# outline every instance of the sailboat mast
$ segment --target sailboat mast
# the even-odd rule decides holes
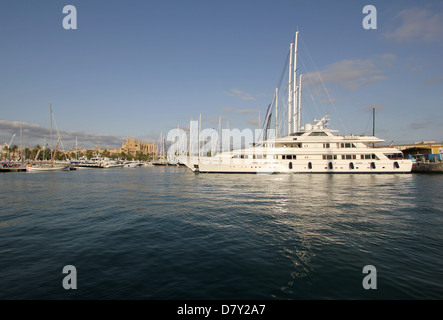
[[[301,93],[302,79],[302,75],[301,73],[299,79],[298,96],[298,104],[297,121],[298,121],[297,126],[297,132],[301,131],[300,130],[301,124]]]
[[[200,142],[201,126],[201,113],[199,116],[198,132],[198,157],[200,157],[200,151],[201,153],[200,146]]]
[[[218,144],[217,149],[218,147],[218,152],[220,153],[222,149],[222,140],[221,129],[222,131],[221,126],[221,117],[219,117],[218,130]]]
[[[288,92],[288,135],[292,134],[291,133],[292,107],[292,87],[293,59],[293,49],[294,43],[290,43],[290,53],[289,72]]]
[[[375,107],[373,107],[373,136],[375,136]],[[375,145],[373,142],[372,147],[375,147]]]
[[[278,138],[278,88],[277,86],[275,93],[275,124],[275,128],[276,134],[275,132],[275,137]]]
[[[192,154],[192,138],[193,130],[192,125],[193,121],[192,117],[191,117],[189,133],[189,155],[191,158]]]
[[[297,104],[297,96],[298,92],[297,87],[297,61],[298,41],[298,31],[296,31],[295,37],[294,56],[293,71],[294,75],[293,80],[293,131],[296,132],[297,130],[297,126],[298,122],[297,117],[298,117],[297,112],[298,111]]]
[[[22,126],[22,122],[20,122],[20,157],[22,165],[23,163],[23,155],[22,140],[22,132],[23,134]]]
[[[177,150],[175,152],[176,155],[179,156],[181,155],[181,143],[182,145],[180,130],[180,125],[178,125],[178,137]]]
[[[261,118],[261,113],[259,109],[258,114],[258,127],[260,130]]]
[[[52,134],[52,106],[50,103],[50,139],[51,153],[53,149]]]

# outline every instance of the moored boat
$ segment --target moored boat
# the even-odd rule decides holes
[[[298,30],[294,41],[290,46],[288,95],[286,124],[287,134],[281,137],[273,137],[269,134],[271,122],[272,108],[277,115],[278,97],[278,88],[271,104],[269,105],[263,128],[263,138],[250,146],[228,151],[220,152],[211,156],[203,156],[204,152],[199,151],[199,157],[191,156],[181,157],[181,161],[192,171],[203,173],[344,173],[410,173],[412,168],[412,161],[404,158],[403,153],[394,147],[384,148],[374,147],[374,144],[385,141],[374,136],[360,135],[337,135],[338,131],[327,128],[327,124],[330,119],[329,113],[320,120],[314,119],[314,124],[308,123],[301,125],[301,75],[297,84],[297,46]],[[278,124],[276,115],[274,134],[279,132],[277,128]]]

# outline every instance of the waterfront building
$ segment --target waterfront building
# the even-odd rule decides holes
[[[129,155],[135,157],[139,155],[157,155],[158,151],[158,145],[153,143],[138,141],[136,141],[134,135],[131,139],[127,138],[125,142],[121,145],[120,149],[115,149],[109,150],[110,154],[117,154],[124,153]]]

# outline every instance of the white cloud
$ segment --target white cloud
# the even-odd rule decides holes
[[[377,109],[376,110],[376,112],[382,112],[387,109],[389,108],[389,107],[385,105],[376,104],[374,105],[366,106],[361,109],[361,110],[366,112],[368,111],[372,112],[373,108]]]
[[[230,92],[224,93],[228,96],[234,97],[238,97],[245,101],[252,101],[256,100],[255,97],[250,94],[237,89],[232,89]]]
[[[401,11],[397,14],[396,19],[401,21],[399,26],[392,32],[384,34],[386,39],[402,43],[412,43],[417,42],[422,43],[443,42],[443,12],[439,11],[435,12],[428,9],[414,8],[409,8]]]
[[[436,83],[443,82],[443,77],[436,77],[438,78],[434,78],[426,79],[425,82],[427,84],[432,84]]]
[[[414,122],[410,123],[409,127],[412,129],[417,130],[428,128],[438,127],[441,122],[442,118],[440,115],[433,115],[423,118],[416,118]]]
[[[335,84],[340,85],[347,89],[353,90],[382,80],[386,80],[387,78],[384,74],[385,71],[382,67],[390,66],[397,56],[390,54],[384,54],[386,55],[381,55],[374,59],[363,59],[345,60],[334,63],[328,66],[324,70],[317,72],[311,72],[304,75],[304,78],[307,83],[314,86],[318,85],[322,83],[327,84]]]
[[[251,109],[237,109],[229,107],[225,107],[227,108],[223,108],[222,111],[224,113],[234,113],[247,115],[258,114],[259,110]]]
[[[120,137],[107,134],[98,134],[81,131],[74,131],[70,132],[61,130],[57,131],[53,128],[53,141],[54,147],[57,140],[58,134],[60,134],[61,140],[66,150],[71,149],[77,136],[79,147],[93,147],[97,145],[104,148],[115,148],[121,145],[125,138]],[[50,134],[50,129],[39,125],[25,122],[22,122],[23,134],[24,143],[31,147],[37,144],[43,145],[45,141],[49,144]],[[18,138],[20,133],[20,122],[14,121],[13,122],[4,120],[0,120],[0,140],[2,145],[6,140],[8,143],[13,133],[17,134],[13,143],[14,144],[19,144]]]

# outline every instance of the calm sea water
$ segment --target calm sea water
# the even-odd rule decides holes
[[[0,299],[271,299],[275,300],[298,299],[443,299],[443,175],[405,174],[401,175],[251,175],[195,174],[179,167],[152,167],[129,169],[103,169],[48,173],[0,173]],[[65,276],[62,271],[66,265],[76,266],[77,274],[77,290],[64,290],[62,283]],[[362,283],[367,274],[362,272],[365,265],[375,266],[377,289],[364,289]]]

